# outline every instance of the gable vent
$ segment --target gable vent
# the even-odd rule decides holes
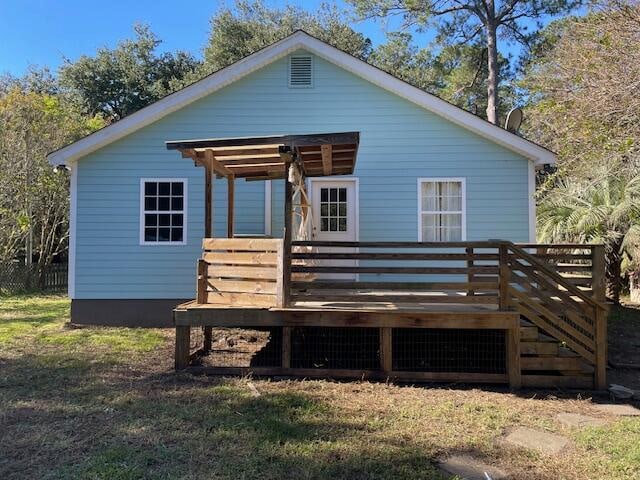
[[[309,88],[313,86],[313,66],[312,57],[308,55],[302,55],[298,56],[291,56],[289,63],[289,87],[294,88]]]

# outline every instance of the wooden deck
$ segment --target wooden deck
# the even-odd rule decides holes
[[[446,244],[424,244],[400,242],[364,242],[344,244],[313,242],[293,242],[289,254],[291,268],[287,274],[283,264],[288,255],[281,239],[204,239],[204,255],[198,266],[198,294],[196,300],[178,306],[173,313],[176,327],[176,367],[221,374],[244,374],[382,378],[416,381],[506,383],[513,387],[528,386],[594,387],[603,384],[603,306],[596,298],[602,287],[596,280],[599,253],[596,248],[580,246],[516,246],[508,242],[461,242]],[[198,365],[207,354],[219,355],[211,343],[215,329],[268,330],[273,345],[266,344],[247,357],[271,352],[270,365],[230,365],[229,361],[207,366]],[[358,336],[353,329],[369,332],[359,342],[372,344],[371,331],[379,332],[368,352],[368,368],[330,368],[332,361],[325,358],[345,346],[328,328]],[[309,368],[294,347],[320,331],[326,345],[304,343],[304,348],[317,352],[323,367]],[[193,328],[203,330],[202,345],[192,349],[191,332]],[[353,342],[354,358],[333,359],[334,364],[352,364],[358,352],[358,341]],[[325,277],[331,273],[353,274],[353,280],[332,280]],[[451,361],[453,371],[442,371],[442,361]],[[487,363],[483,366],[473,365],[474,356]],[[416,368],[405,363],[409,351]],[[334,260],[354,260],[348,267]],[[447,337],[437,333],[447,330],[453,333]]]

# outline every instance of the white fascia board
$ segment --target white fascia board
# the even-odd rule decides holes
[[[48,155],[49,162],[54,165],[70,163],[179,109],[228,85],[262,67],[277,60],[298,49],[304,49],[382,88],[391,92],[481,136],[497,143],[531,160],[537,165],[555,164],[555,154],[548,150],[486,121],[433,95],[423,91],[391,75],[321,41],[300,30],[286,38],[247,57],[112,124],[70,145]]]

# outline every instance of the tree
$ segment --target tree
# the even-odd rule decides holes
[[[630,178],[601,171],[595,181],[560,181],[555,188],[542,197],[538,210],[538,235],[540,241],[559,242],[566,241],[603,243],[605,247],[605,255],[607,286],[607,295],[618,304],[621,290],[621,269],[624,252],[632,258],[636,256],[640,231],[640,177],[636,176]]]
[[[415,26],[423,28],[431,23],[437,24],[438,38],[441,42],[449,44],[469,44],[482,37],[487,54],[486,58],[487,70],[487,119],[494,124],[498,124],[498,90],[500,81],[498,45],[498,38],[502,37],[508,40],[528,44],[530,37],[524,19],[536,20],[544,16],[557,15],[570,11],[582,3],[582,0],[506,0],[502,1],[488,0],[349,0],[355,7],[361,18],[381,18],[400,15],[404,18],[403,27]]]
[[[225,67],[289,35],[299,29],[303,30],[336,47],[366,61],[371,51],[371,43],[369,39],[354,30],[345,22],[341,13],[336,7],[322,4],[317,13],[310,13],[298,7],[289,5],[282,9],[269,9],[260,0],[252,1],[241,0],[237,3],[234,10],[226,9],[219,12],[211,20],[211,30],[208,43],[205,48],[205,73],[209,73]]]
[[[57,256],[66,252],[68,235],[68,175],[54,172],[45,157],[48,152],[65,145],[103,126],[104,122],[100,117],[86,118],[70,103],[60,96],[48,93],[50,82],[33,82],[33,76],[20,79],[4,78],[0,91],[0,262],[8,262],[23,256],[28,264],[33,260],[37,263],[39,272]],[[36,88],[43,91],[29,90],[29,86]],[[47,78],[45,72],[38,79]]]
[[[529,105],[525,112],[527,119],[525,126],[527,134],[558,153],[559,175],[577,179],[593,179],[600,165],[608,165],[614,170],[624,170],[628,176],[637,175],[640,164],[640,103],[638,93],[640,89],[640,8],[637,3],[610,3],[602,9],[595,10],[586,16],[553,23],[544,31],[535,51],[538,55],[527,64],[521,85],[527,90]]]
[[[90,116],[100,113],[110,120],[117,120],[152,103],[182,86],[186,78],[197,69],[200,64],[191,54],[183,52],[156,54],[156,49],[162,42],[145,26],[138,24],[135,28],[135,39],[122,41],[115,49],[101,48],[94,57],[83,55],[75,63],[67,59],[59,72],[61,85],[80,98],[82,107]]]

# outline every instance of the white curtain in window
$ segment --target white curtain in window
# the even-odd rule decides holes
[[[429,181],[422,183],[422,195],[421,199],[422,215],[422,227],[423,241],[462,241],[462,181]]]

